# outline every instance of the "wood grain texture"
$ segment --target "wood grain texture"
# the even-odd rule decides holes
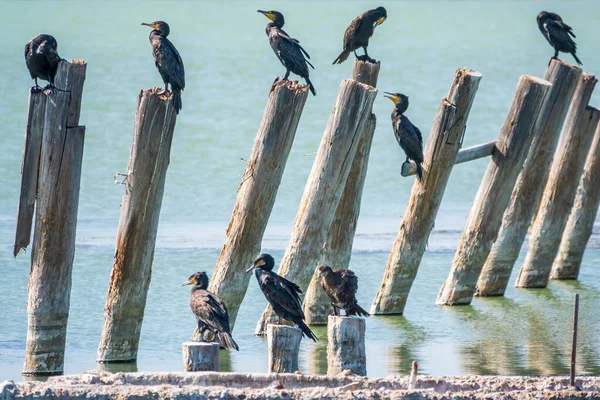
[[[298,328],[282,325],[267,324],[267,335],[268,357],[268,372],[275,373],[292,373],[298,370],[298,356],[300,344],[302,337],[302,331]]]
[[[183,343],[182,347],[182,351],[184,370],[187,372],[212,371],[219,371],[219,351],[220,347],[219,343],[209,343],[188,341]]]
[[[366,367],[366,361],[365,338],[366,326],[364,318],[339,316],[329,316],[328,319],[327,335],[328,339],[327,352],[328,375],[337,375],[341,373],[345,370],[349,370],[356,375],[366,376],[367,372]]]

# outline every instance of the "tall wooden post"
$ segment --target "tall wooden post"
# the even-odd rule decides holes
[[[24,375],[54,375],[63,373],[67,325],[69,313],[72,270],[75,247],[76,227],[85,131],[85,126],[79,126],[79,116],[86,66],[84,62],[75,60],[71,63],[61,61],[55,79],[56,88],[46,101],[42,136],[37,203],[27,307],[28,321]],[[38,115],[33,118],[40,122],[42,117]],[[44,111],[40,106],[37,111]]]
[[[344,80],[328,122],[299,207],[290,241],[279,270],[279,274],[284,276],[299,285],[302,290],[306,290],[316,265],[320,260],[322,248],[346,183],[365,125],[371,113],[371,108],[377,93],[376,88],[351,80]],[[269,305],[263,314],[255,330],[255,334],[263,334],[267,323],[276,319]]]
[[[409,203],[407,207],[396,239],[387,263],[385,274],[370,310],[372,314],[402,314],[413,282],[416,276],[430,233],[433,228],[439,207],[458,152],[462,144],[468,117],[482,75],[478,72],[467,69],[458,69],[448,94],[442,101],[427,142],[424,154],[424,166],[425,172],[422,182],[416,181],[413,186]]]
[[[535,130],[536,134],[534,138],[522,171],[518,178],[508,207],[504,214],[502,224],[497,238],[485,263],[478,281],[476,295],[483,296],[504,295],[514,264],[518,257],[528,229],[538,204],[544,185],[547,180],[552,160],[566,116],[582,72],[580,69],[558,59],[553,59],[545,73],[544,79],[548,80],[552,85],[548,95],[547,105],[543,109]]]
[[[360,211],[363,186],[367,172],[370,149],[376,125],[375,114],[371,114],[365,125],[341,198],[325,241],[320,263],[330,265],[337,269],[348,267],[350,260],[355,232]],[[315,273],[312,278],[305,295],[303,307],[307,324],[326,324],[328,315],[330,311],[330,307],[328,298],[320,287],[318,277]],[[371,86],[376,87],[380,66],[380,62],[374,63],[362,61],[355,59],[352,79]]]
[[[436,303],[449,305],[470,303],[474,294],[479,275],[500,227],[505,209],[508,205],[511,194],[526,157],[533,138],[534,129],[541,111],[546,102],[547,94],[551,86],[550,82],[528,75],[522,75],[519,81],[515,97],[499,136],[496,149],[478,191],[456,253],[449,276],[441,288]]]
[[[211,279],[209,290],[218,295],[228,307],[230,322],[232,329],[241,303],[245,295],[251,275],[244,273],[260,251],[263,235],[270,216],[285,167],[294,139],[296,131],[308,93],[307,86],[287,81],[279,81],[270,93],[261,124],[254,142],[254,146],[239,188],[236,203],[227,229],[225,242]]]
[[[569,215],[561,241],[558,254],[554,261],[550,277],[552,279],[577,279],[578,277],[585,249],[592,232],[600,200],[600,154],[600,123],[596,127],[591,146],[587,156],[582,175],[577,189],[573,207]]]
[[[329,316],[327,331],[328,340],[327,353],[328,368],[327,375],[337,375],[345,370],[349,370],[356,375],[366,376],[366,357],[365,338],[366,324],[363,318],[340,316]]]
[[[46,102],[46,94],[42,92],[35,92],[30,88],[28,113],[26,125],[25,142],[21,173],[22,173],[15,239],[13,254],[15,258],[21,249],[26,249],[30,242],[38,183],[39,164],[41,151]]]
[[[530,230],[529,249],[516,283],[516,287],[533,288],[547,287],[553,261],[558,252],[560,242],[569,213],[572,208],[578,183],[580,179],[585,161],[600,114],[598,110],[587,105],[597,81],[593,75],[583,74],[572,103],[566,125],[550,170],[548,181],[543,192],[535,219]]]
[[[167,169],[170,158],[170,151],[177,114],[172,103],[172,97],[165,99],[157,89],[144,90],[139,94],[130,159],[126,176],[116,243],[116,248],[105,307],[104,324],[98,350],[97,361],[102,363],[109,362],[132,362],[136,360],[139,340],[148,289],[150,282],[155,243]]]

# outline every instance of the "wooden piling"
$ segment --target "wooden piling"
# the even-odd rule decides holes
[[[447,97],[442,100],[426,145],[424,156],[424,171],[423,182],[415,181],[397,237],[387,263],[385,274],[370,310],[371,314],[402,314],[413,282],[416,276],[430,233],[433,228],[439,207],[458,152],[463,141],[467,121],[481,77],[481,73],[468,69],[459,69],[456,73]]]
[[[351,80],[344,80],[341,85],[340,91],[328,122],[299,207],[290,241],[279,270],[279,274],[296,283],[302,290],[306,290],[315,268],[320,259],[323,245],[341,197],[366,123],[371,114],[371,108],[377,93],[376,88]],[[257,325],[255,334],[263,334],[267,323],[276,319],[269,305]]]
[[[187,372],[210,371],[219,371],[219,351],[220,347],[219,343],[213,342],[208,343],[206,342],[199,342],[189,341],[183,343],[182,350],[184,369]]]
[[[69,312],[72,271],[75,248],[76,227],[85,131],[85,126],[78,126],[81,97],[87,64],[75,60],[71,63],[61,61],[55,79],[56,89],[47,97],[45,109],[40,106],[35,109],[39,112],[44,112],[39,165],[38,191],[27,308],[28,322],[25,360],[23,375],[55,375],[63,373],[67,324]],[[31,118],[39,123],[43,117],[37,114]]]
[[[30,88],[27,120],[26,125],[24,149],[21,172],[21,185],[17,216],[16,232],[15,237],[13,256],[16,257],[21,249],[26,249],[30,242],[38,183],[39,163],[42,144],[42,137],[46,103],[46,94],[42,92],[35,92]]]
[[[587,156],[582,175],[577,189],[573,207],[568,218],[562,238],[558,254],[555,258],[551,272],[550,279],[577,279],[578,277],[585,249],[592,232],[600,201],[600,156],[600,123],[596,128],[591,146]]]
[[[452,264],[449,276],[440,289],[436,303],[444,305],[469,304],[474,294],[478,278],[500,228],[503,214],[508,205],[512,191],[522,167],[533,139],[534,128],[545,104],[551,85],[548,81],[524,74],[519,81],[513,102],[498,138],[496,149],[489,164],[475,199],[464,231]]]
[[[285,167],[294,139],[296,131],[308,93],[307,86],[287,81],[279,81],[270,93],[260,127],[255,139],[253,149],[239,188],[236,203],[226,233],[225,241],[211,279],[209,290],[218,295],[228,307],[230,324],[232,329],[241,303],[245,295],[251,275],[245,272],[261,249],[262,238],[270,216]]]
[[[569,214],[574,202],[577,187],[580,179],[587,154],[600,116],[600,112],[595,108],[587,106],[597,81],[593,75],[583,74],[581,78],[571,105],[568,117],[549,174],[548,180],[544,189],[533,224],[529,231],[529,248],[523,265],[521,269],[515,287],[532,288],[541,288],[547,286],[553,262],[558,252],[562,236]]]
[[[129,164],[124,184],[125,188],[121,205],[121,212],[118,229],[115,253],[105,308],[104,323],[97,356],[97,362],[132,362],[136,360],[139,340],[150,279],[157,231],[167,169],[170,157],[170,151],[176,119],[176,113],[171,99],[160,95],[158,89],[142,90],[139,95]]]
[[[340,316],[328,316],[327,333],[328,337],[327,356],[328,368],[327,375],[336,375],[345,370],[349,370],[356,375],[366,376],[366,364],[365,333],[366,327],[364,318]]]
[[[552,160],[569,107],[582,73],[580,69],[558,59],[553,59],[546,71],[544,78],[552,84],[546,105],[542,111],[535,129],[535,135],[526,160],[513,191],[509,205],[504,214],[501,227],[496,240],[485,263],[477,284],[476,295],[481,296],[495,296],[504,294],[514,265],[518,257],[528,229],[538,205],[541,194],[547,180]]]
[[[302,337],[302,332],[299,328],[283,325],[279,325],[267,324],[268,363],[269,373],[292,373],[298,370],[298,357],[300,344]]]
[[[348,268],[351,256],[354,237],[360,211],[363,186],[366,176],[371,145],[376,125],[376,118],[372,112],[365,126],[339,203],[337,208],[322,251],[320,264],[332,265],[337,269]],[[307,324],[322,325],[327,324],[327,317],[331,310],[328,298],[320,287],[318,275],[314,274],[306,292],[303,307]],[[355,59],[352,79],[376,88],[380,65],[379,61],[375,64]]]

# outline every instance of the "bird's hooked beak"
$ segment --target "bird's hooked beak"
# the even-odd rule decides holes
[[[189,285],[193,285],[197,284],[197,281],[193,278],[191,278],[181,284],[181,287]]]
[[[141,23],[141,25],[148,26],[154,29],[156,29],[156,24],[154,23]]]
[[[270,12],[261,10],[257,10],[257,12],[261,13],[267,17],[268,19],[273,20],[274,20],[274,14]]]
[[[376,21],[374,25],[375,27],[382,24],[386,19],[387,18],[383,16],[381,17]]]
[[[256,261],[255,261],[253,265],[245,271],[247,272],[245,273],[249,273],[251,272],[258,267],[265,265],[265,261],[261,259]]]
[[[395,94],[388,92],[384,92],[385,95],[383,96],[389,99],[393,102],[396,103],[400,97]]]

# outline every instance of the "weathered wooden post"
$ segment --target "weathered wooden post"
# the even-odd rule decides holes
[[[576,362],[577,344],[578,323],[579,303],[579,294],[576,292],[575,297],[573,321],[572,340],[571,350],[570,373],[570,386],[575,387]]]
[[[371,145],[376,125],[376,117],[372,112],[365,126],[339,203],[326,239],[319,264],[323,263],[332,266],[336,269],[347,268],[350,260],[354,237],[360,211],[362,192],[366,176]],[[306,292],[303,307],[307,324],[326,324],[330,308],[329,301],[319,284],[318,276],[314,274]],[[355,60],[352,79],[371,86],[376,87],[380,66],[380,62],[374,63]]]
[[[226,238],[211,279],[209,290],[218,295],[228,307],[230,322],[232,329],[241,303],[245,295],[251,275],[244,272],[260,251],[262,239],[276,198],[277,192],[294,139],[296,131],[308,93],[307,86],[288,81],[279,81],[270,93],[265,110],[243,178],[238,191],[236,203],[226,233]]]
[[[182,348],[184,370],[187,372],[210,371],[219,371],[219,352],[220,344],[215,342],[200,342],[188,341],[183,343]]]
[[[552,279],[577,279],[587,243],[592,233],[594,223],[600,201],[600,153],[600,124],[598,124],[595,131],[591,147],[588,153],[581,178],[576,193],[574,204],[567,221],[561,242],[558,254],[555,258],[550,277]]]
[[[364,127],[370,115],[371,108],[377,93],[376,88],[351,80],[344,80],[328,122],[299,207],[290,241],[278,273],[299,285],[302,290],[306,290],[317,263],[320,259],[322,248],[346,183]],[[264,334],[267,323],[276,319],[269,305],[256,326],[255,334]]]
[[[538,123],[534,130],[537,134],[535,135],[526,160],[513,191],[509,205],[504,214],[501,227],[496,240],[485,263],[477,284],[476,296],[489,296],[504,295],[514,264],[518,257],[528,229],[536,209],[545,184],[547,180],[552,160],[569,107],[582,73],[580,69],[558,59],[553,59],[546,71],[544,78],[552,84],[548,97],[547,103],[538,119]]]
[[[424,171],[423,182],[415,181],[409,203],[407,207],[395,242],[387,263],[385,275],[370,310],[371,314],[402,314],[413,282],[416,276],[430,233],[433,228],[439,207],[458,152],[462,143],[468,117],[481,77],[481,73],[468,69],[459,69],[456,73],[447,97],[442,100],[424,151]]]
[[[138,101],[130,159],[124,184],[125,188],[123,196],[113,264],[105,308],[104,323],[96,361],[103,363],[112,362],[132,362],[136,360],[139,340],[150,279],[157,231],[167,169],[170,157],[170,151],[177,114],[172,103],[172,97],[167,99],[160,94],[158,89],[140,91]]]
[[[45,109],[39,106],[37,112],[45,111],[39,165],[38,193],[27,306],[28,322],[24,375],[55,375],[63,373],[67,325],[69,313],[73,260],[74,256],[79,194],[85,131],[85,126],[79,126],[81,100],[86,71],[86,62],[75,60],[71,63],[61,61],[55,79],[55,90],[47,97]],[[38,115],[31,118],[41,122],[42,116]]]
[[[25,145],[24,149],[21,174],[22,172],[20,195],[18,207],[16,231],[13,255],[15,258],[21,249],[26,249],[30,242],[38,183],[39,164],[42,142],[46,102],[46,94],[43,92],[35,92],[30,88],[28,111],[25,136]]]
[[[523,75],[519,81],[514,99],[497,141],[497,148],[493,155],[476,196],[464,231],[452,264],[449,276],[441,288],[436,303],[449,305],[470,303],[474,294],[479,274],[495,240],[502,221],[502,217],[510,199],[511,194],[526,157],[533,138],[534,129],[541,111],[545,104],[548,92],[551,86],[549,82],[533,76]]]
[[[587,106],[597,80],[593,75],[583,74],[571,105],[569,115],[551,167],[547,183],[544,189],[533,224],[530,229],[529,248],[523,265],[521,269],[515,287],[532,288],[547,287],[553,261],[557,255],[565,225],[575,198],[575,194],[585,161],[600,114],[597,109]]]
[[[302,337],[302,332],[299,328],[283,325],[279,325],[267,324],[267,331],[268,355],[268,364],[269,372],[278,373],[292,373],[298,370],[298,358],[299,348]]]
[[[366,364],[365,333],[366,327],[364,318],[340,316],[328,316],[327,332],[328,338],[327,356],[328,366],[327,375],[336,375],[345,370],[349,370],[356,375],[366,376]]]

